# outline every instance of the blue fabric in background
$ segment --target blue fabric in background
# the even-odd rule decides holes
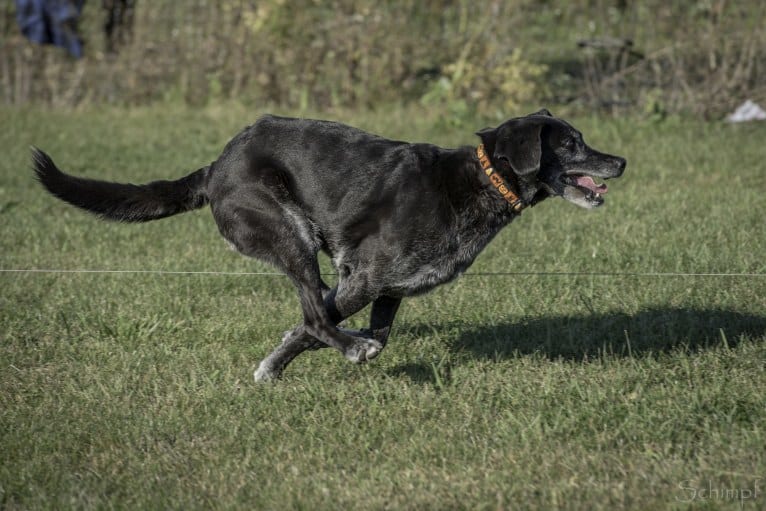
[[[50,44],[64,48],[75,58],[81,58],[83,53],[82,43],[77,34],[76,27],[76,22],[82,10],[85,0],[16,0],[17,13],[17,21],[23,35],[32,41],[41,44]]]

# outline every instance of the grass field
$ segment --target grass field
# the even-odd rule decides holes
[[[79,274],[1,273],[0,286],[0,509],[122,508],[127,509],[765,509],[766,498],[766,277],[467,276],[428,295],[404,301],[387,350],[368,366],[353,366],[331,350],[308,353],[294,362],[277,384],[253,384],[253,368],[300,319],[297,297],[285,277],[125,274]],[[611,183],[606,207],[590,212],[554,199],[526,212],[488,247],[469,272],[701,272],[766,273],[766,176],[763,165],[766,126],[734,126],[670,120],[657,125],[640,120],[574,119],[593,146],[628,157],[625,177]],[[231,107],[193,111],[162,107],[133,110],[94,110],[70,113],[0,109],[0,207],[2,268],[271,271],[269,267],[226,250],[207,209],[144,225],[107,224],[47,197],[31,178],[28,146],[34,143],[50,153],[62,168],[76,174],[133,182],[180,176],[214,159],[230,136],[261,113]],[[472,131],[485,125],[445,128],[424,112],[394,111],[334,117],[391,137],[452,145],[475,142]],[[350,326],[362,326],[364,312]]]

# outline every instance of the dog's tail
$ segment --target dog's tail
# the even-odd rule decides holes
[[[50,157],[42,151],[33,147],[33,168],[40,183],[53,195],[66,202],[107,219],[126,222],[143,222],[162,218],[203,207],[209,202],[206,190],[206,177],[211,166],[204,167],[180,179],[173,181],[155,181],[143,185],[123,184],[82,178],[69,175],[59,170]]]

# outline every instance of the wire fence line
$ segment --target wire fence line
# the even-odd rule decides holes
[[[465,277],[516,276],[571,277],[581,276],[588,277],[700,277],[747,278],[766,277],[766,273],[753,273],[745,272],[741,273],[727,272],[588,272],[566,271],[547,271],[535,272],[523,271],[487,272],[480,271],[461,274]],[[277,272],[245,272],[223,271],[188,271],[120,269],[116,270],[104,269],[52,269],[30,268],[9,268],[0,270],[1,274],[132,274],[165,275],[192,275],[215,276],[257,276],[261,277],[272,276],[286,277],[285,273]],[[334,276],[338,273],[322,273],[323,276]]]

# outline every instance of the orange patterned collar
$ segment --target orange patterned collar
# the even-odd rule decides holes
[[[482,168],[485,174],[489,179],[492,184],[511,206],[516,213],[520,213],[526,205],[511,188],[506,181],[494,168],[491,163],[489,158],[486,153],[482,143],[477,148],[476,153]]]

